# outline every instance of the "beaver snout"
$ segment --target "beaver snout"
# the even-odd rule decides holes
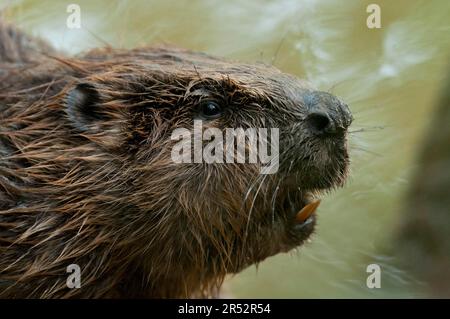
[[[325,136],[340,135],[344,134],[351,123],[353,119],[349,107],[334,96],[327,92],[315,91],[307,94],[304,99],[304,102],[307,109],[307,114],[304,120],[307,122],[309,130],[314,134],[320,136]]]

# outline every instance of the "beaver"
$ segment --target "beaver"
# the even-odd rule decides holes
[[[242,63],[174,47],[145,47],[128,50],[108,48],[95,49],[74,57],[68,57],[6,23],[0,23],[0,296],[6,298],[150,298],[214,296],[227,274],[233,274],[278,253],[289,251],[303,244],[314,231],[316,220],[315,210],[321,194],[343,185],[348,174],[347,130],[353,119],[347,105],[330,93],[317,90],[306,82],[263,63]],[[170,136],[177,127],[192,128],[194,119],[203,119],[203,128],[251,128],[262,127],[279,129],[279,167],[275,174],[260,174],[261,163],[231,163],[217,164],[195,163],[175,163],[170,156],[175,141]],[[75,264],[81,269],[80,288],[67,287],[68,266]]]

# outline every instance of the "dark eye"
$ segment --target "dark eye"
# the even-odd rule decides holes
[[[222,114],[223,110],[221,106],[217,103],[212,101],[206,101],[201,104],[201,114],[206,118],[216,118],[220,116]]]

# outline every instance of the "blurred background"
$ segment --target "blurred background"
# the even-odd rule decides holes
[[[234,297],[251,298],[382,298],[450,296],[449,244],[450,240],[450,173],[449,99],[444,92],[449,92],[450,50],[450,2],[445,0],[422,1],[416,0],[380,1],[296,0],[263,1],[259,0],[221,1],[217,0],[135,1],[62,1],[0,0],[0,8],[6,18],[28,32],[51,42],[53,46],[70,54],[81,53],[91,48],[108,45],[125,48],[155,44],[166,43],[246,62],[262,61],[274,65],[283,71],[306,79],[322,90],[328,90],[348,103],[355,117],[350,136],[352,163],[351,177],[345,188],[327,196],[319,209],[318,229],[313,241],[296,252],[277,255],[228,279],[224,292]],[[381,6],[381,29],[368,29],[366,6],[374,2]],[[81,29],[66,28],[67,7],[72,2],[81,7]],[[368,264],[378,264],[381,268],[381,288],[369,289],[366,285]],[[439,169],[426,170],[433,162],[440,159]],[[439,144],[434,146],[435,137],[439,137]]]

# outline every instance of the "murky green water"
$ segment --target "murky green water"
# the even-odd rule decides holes
[[[416,153],[449,66],[450,48],[449,1],[376,1],[381,6],[382,29],[366,28],[366,6],[375,1],[301,0],[257,1],[79,1],[1,1],[0,7],[7,7],[6,16],[26,30],[49,40],[58,48],[75,53],[107,43],[117,47],[130,47],[163,42],[245,61],[273,63],[282,70],[307,79],[323,90],[329,90],[348,102],[356,118],[351,136],[352,158],[352,175],[346,188],[326,197],[320,209],[320,218],[317,233],[310,244],[295,253],[275,256],[262,263],[256,271],[255,266],[228,280],[228,289],[236,297],[423,297],[428,285],[416,279],[392,252],[393,237],[401,215],[400,208],[414,168]],[[66,5],[74,2],[81,6],[83,28],[71,30],[65,27]],[[380,264],[382,271],[382,288],[369,290],[366,285],[366,266],[373,263]]]

